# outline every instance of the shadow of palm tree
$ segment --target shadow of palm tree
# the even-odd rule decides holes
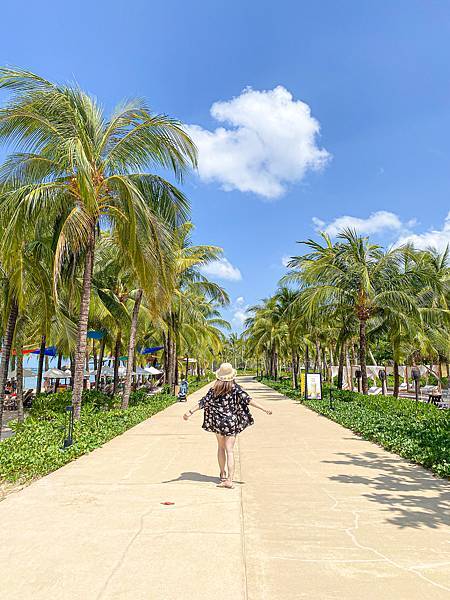
[[[192,481],[208,483],[219,483],[220,481],[219,476],[212,476],[206,475],[196,472],[182,472],[177,478],[170,480],[164,481],[161,483],[170,483],[184,481]],[[245,482],[238,481],[234,481],[234,483],[238,484],[242,484]]]
[[[442,525],[450,526],[450,485],[447,481],[438,479],[421,467],[406,462],[402,459],[376,452],[366,452],[355,454],[342,452],[335,455],[342,458],[323,461],[325,463],[369,469],[375,472],[371,476],[342,474],[330,476],[330,480],[345,484],[349,483],[367,486],[370,492],[362,495],[372,502],[383,505],[389,514],[387,521],[401,528],[410,528],[417,529],[424,527],[435,529]]]

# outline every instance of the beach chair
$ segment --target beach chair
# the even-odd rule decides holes
[[[368,394],[371,395],[378,395],[382,394],[382,389],[381,387],[373,386],[370,389],[369,387]]]
[[[404,382],[399,385],[399,391],[407,391],[408,387],[407,383],[405,382]]]
[[[437,387],[433,385],[426,385],[421,388],[421,394],[427,396],[437,391]]]
[[[32,407],[32,401],[34,397],[34,391],[33,389],[29,389],[24,393],[23,400],[23,406],[28,409]]]

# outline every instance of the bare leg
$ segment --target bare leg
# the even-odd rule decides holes
[[[234,455],[234,447],[236,439],[236,436],[225,436],[225,448],[227,463],[228,479],[222,483],[222,487],[232,488],[235,468]]]
[[[225,468],[226,463],[225,442],[225,437],[217,433],[216,435],[218,446],[217,456],[220,470],[220,479],[226,479],[226,466]]]

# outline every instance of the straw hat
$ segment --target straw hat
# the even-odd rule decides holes
[[[237,372],[230,363],[222,363],[219,368],[215,373],[217,379],[221,381],[232,381],[235,379]]]

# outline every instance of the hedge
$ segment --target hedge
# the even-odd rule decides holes
[[[81,419],[74,424],[74,444],[66,450],[61,450],[65,432],[65,408],[70,402],[70,392],[38,397],[29,415],[23,423],[10,423],[16,434],[0,443],[0,481],[22,483],[47,474],[75,459],[101,446],[106,442],[174,403],[176,398],[167,394],[157,394],[152,396],[137,391],[131,395],[129,408],[125,410],[112,407],[116,401],[99,392],[84,392]]]
[[[406,398],[395,398],[391,396],[368,396],[350,391],[333,390],[333,407],[330,409],[329,390],[326,390],[326,397],[322,400],[313,400],[303,401],[304,405],[351,430],[365,439],[376,443],[386,449],[414,462],[430,469],[437,475],[444,478],[450,478],[450,410],[441,410],[432,405]],[[292,398],[302,400],[298,390],[293,390],[288,384],[262,379],[263,383]]]

